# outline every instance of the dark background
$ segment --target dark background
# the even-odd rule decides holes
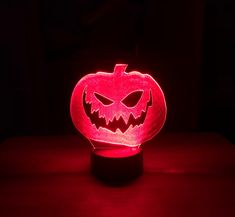
[[[147,72],[157,79],[165,94],[168,107],[168,116],[164,131],[216,131],[227,137],[230,141],[235,142],[234,124],[235,98],[235,81],[234,77],[235,67],[235,11],[233,5],[226,0],[167,0],[163,1],[151,0],[112,0],[108,1],[88,0],[27,0],[21,1],[9,1],[1,2],[0,17],[1,23],[0,46],[1,57],[0,62],[0,94],[1,98],[0,127],[1,140],[9,136],[26,135],[44,135],[76,133],[71,121],[69,113],[69,103],[72,90],[78,80],[86,74],[100,70],[112,72],[115,63],[129,63],[128,71],[136,69],[142,72]]]

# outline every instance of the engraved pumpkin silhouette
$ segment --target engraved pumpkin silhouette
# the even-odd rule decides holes
[[[113,145],[123,145],[133,147],[138,146],[150,139],[158,133],[164,124],[166,117],[166,104],[163,92],[157,82],[149,75],[134,71],[128,73],[126,72],[127,64],[116,64],[113,73],[103,72],[99,72],[92,74],[88,74],[79,80],[73,91],[71,99],[70,110],[72,120],[76,128],[87,138],[92,141]]]

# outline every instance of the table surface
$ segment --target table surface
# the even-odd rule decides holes
[[[3,142],[0,147],[0,217],[22,216],[27,217],[50,217],[54,216],[63,217],[105,217],[112,216],[127,217],[150,216],[159,217],[178,216],[183,217],[208,216],[235,217],[235,147],[218,134],[210,133],[179,133],[175,134],[161,134],[151,141],[144,145],[144,174],[133,182],[122,186],[112,186],[102,183],[89,173],[89,142],[78,136],[25,137],[11,138]]]

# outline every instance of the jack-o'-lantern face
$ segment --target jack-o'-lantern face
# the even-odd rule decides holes
[[[159,86],[151,76],[136,71],[128,73],[125,72],[127,65],[123,64],[117,64],[114,69],[114,73],[99,72],[95,74],[89,74],[82,78],[77,84],[72,95],[70,109],[72,120],[77,129],[90,140],[118,145],[137,146],[150,139],[159,131],[165,122],[166,114],[166,106],[164,96]]]

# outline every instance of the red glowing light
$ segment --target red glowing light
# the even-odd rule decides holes
[[[117,145],[123,145],[132,147],[141,145],[144,142],[150,139],[158,133],[164,124],[166,117],[166,105],[164,95],[158,83],[149,75],[134,71],[127,73],[125,70],[128,64],[116,64],[113,73],[102,72],[98,72],[94,74],[89,74],[85,76],[78,82],[73,91],[71,99],[70,110],[72,120],[76,128],[86,137],[90,140],[103,143]]]

